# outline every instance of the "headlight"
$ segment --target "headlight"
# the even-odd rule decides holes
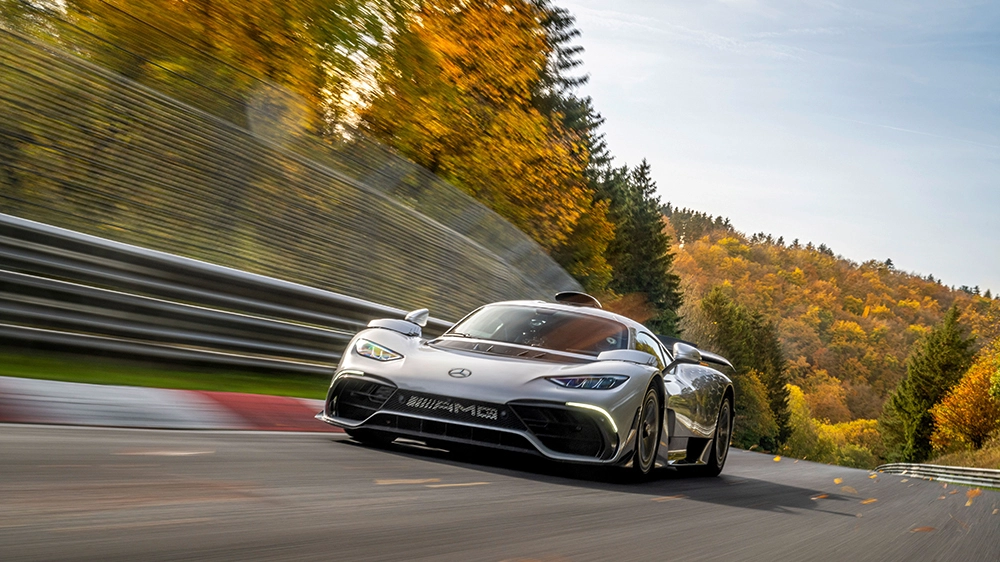
[[[361,356],[380,361],[390,361],[403,358],[402,355],[371,341],[364,339],[359,339],[355,345],[355,351]]]
[[[628,380],[628,376],[618,375],[606,375],[602,376],[564,377],[553,377],[546,379],[551,382],[564,387],[576,389],[611,389],[621,385]]]

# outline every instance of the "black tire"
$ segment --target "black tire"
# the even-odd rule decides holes
[[[655,467],[661,432],[663,411],[660,396],[652,385],[647,390],[643,398],[639,416],[635,449],[632,462],[632,474],[638,480],[647,479],[652,473]]]
[[[395,440],[395,436],[385,432],[367,429],[353,429],[344,431],[353,439],[365,445],[380,446],[385,446],[390,444]]]
[[[715,433],[710,446],[711,450],[707,464],[699,466],[694,469],[699,476],[715,477],[721,473],[728,457],[728,451],[732,433],[734,414],[730,396],[726,396],[720,406]]]

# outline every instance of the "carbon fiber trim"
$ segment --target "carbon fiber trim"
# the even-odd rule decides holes
[[[425,419],[387,412],[380,412],[371,418],[363,427],[367,429],[383,430],[398,435],[411,436],[421,439],[433,439],[501,449],[539,454],[538,450],[523,436],[505,431],[434,420]]]
[[[513,411],[506,405],[460,399],[444,396],[414,392],[403,390],[399,390],[386,402],[382,409],[420,417],[432,417],[449,421],[501,428],[511,430],[522,430],[526,429]]]

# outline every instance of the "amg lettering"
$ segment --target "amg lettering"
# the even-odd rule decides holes
[[[408,401],[407,404],[408,407],[422,408],[428,408],[434,402],[432,399],[416,397],[417,396],[411,396]]]
[[[443,400],[413,396],[410,396],[406,403],[407,407],[430,410],[442,410],[456,414],[465,414],[470,416],[494,421],[498,419],[498,410],[494,408],[472,404],[465,405],[447,400]]]
[[[444,410],[449,412],[453,412],[453,404],[449,401],[441,400],[437,400],[434,404],[430,409],[435,410]]]
[[[477,416],[477,406],[475,405],[463,406],[456,403],[453,410],[454,413],[467,413],[473,416]]]
[[[494,408],[480,406],[477,410],[476,416],[482,418],[492,420],[498,420],[498,410]]]

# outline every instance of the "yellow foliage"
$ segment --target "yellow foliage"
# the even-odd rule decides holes
[[[864,329],[858,323],[851,321],[836,321],[830,330],[833,343],[859,343],[863,342],[867,339],[867,335]]]
[[[986,441],[1000,429],[1000,397],[991,395],[991,386],[998,373],[998,364],[1000,364],[1000,339],[997,339],[981,351],[974,364],[945,398],[931,409],[935,424],[935,431],[930,440],[937,450],[947,451],[952,448],[962,447],[981,448]]]
[[[859,420],[836,424],[821,423],[812,418],[808,403],[802,390],[797,385],[787,385],[791,434],[782,450],[787,455],[822,462],[832,463],[861,468],[873,468],[878,462],[878,458],[884,451],[877,429],[877,420]]]
[[[893,316],[892,310],[888,307],[879,303],[870,309],[870,315],[879,316]]]
[[[593,205],[593,196],[583,175],[589,158],[584,141],[562,127],[559,116],[545,116],[531,105],[531,95],[550,54],[541,23],[544,15],[532,1],[442,0],[421,3],[407,29],[398,39],[397,62],[381,73],[382,90],[361,117],[370,132],[402,150],[406,155],[468,192],[526,232],[550,252],[563,249],[584,213],[593,212],[585,231],[592,235],[590,257],[603,253],[611,227],[604,208]],[[579,263],[590,275],[605,277],[607,264],[596,258]],[[579,250],[580,241],[575,239],[573,253]]]
[[[717,244],[726,251],[729,256],[736,257],[745,257],[749,255],[750,251],[749,247],[741,242],[739,239],[732,237],[725,237],[718,241]]]
[[[790,272],[785,272],[785,276],[788,281],[793,284],[799,286],[803,286],[806,282],[806,278],[805,274],[801,268],[796,267]]]
[[[830,439],[837,447],[842,448],[851,445],[862,447],[876,456],[884,455],[884,446],[878,428],[878,420],[870,419],[860,419],[851,421],[834,424],[823,423],[819,425],[819,433],[823,436]]]

